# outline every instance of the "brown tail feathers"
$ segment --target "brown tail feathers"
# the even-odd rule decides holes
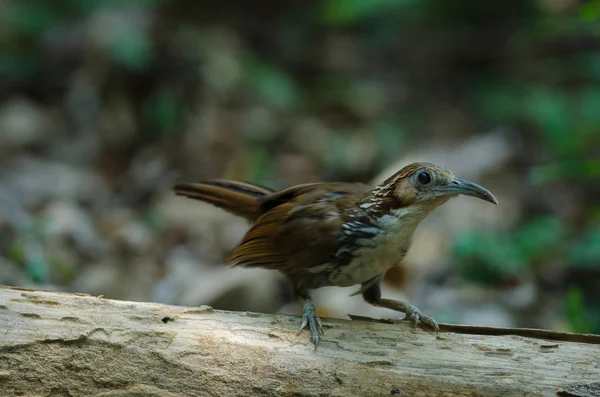
[[[251,221],[255,221],[263,212],[261,206],[263,197],[273,193],[274,191],[265,187],[248,183],[235,181],[217,179],[195,183],[179,183],[174,186],[175,194],[184,196],[209,203],[225,210],[231,213],[245,218]]]
[[[175,194],[210,203],[231,213],[245,218],[251,221],[255,221],[266,212],[297,197],[309,192],[323,183],[310,183],[298,185],[277,191],[258,185],[236,181],[219,179],[195,183],[179,183],[174,186]]]

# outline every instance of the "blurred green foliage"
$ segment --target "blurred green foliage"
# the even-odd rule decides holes
[[[153,131],[162,132],[171,132],[180,123],[183,107],[179,102],[178,98],[170,92],[166,90],[153,92],[151,95],[144,103],[144,116],[145,120],[151,127]]]
[[[567,226],[562,224],[558,219],[552,217],[536,218],[513,232],[499,233],[490,233],[483,231],[470,231],[459,234],[454,242],[454,252],[459,268],[460,274],[465,280],[489,286],[513,285],[516,280],[527,278],[533,272],[542,272],[558,263],[563,262],[566,267],[571,268],[583,277],[582,281],[568,284],[565,292],[564,311],[566,321],[574,332],[596,333],[600,331],[600,301],[596,291],[597,286],[595,282],[600,272],[600,230],[596,227],[570,237],[566,234]]]
[[[116,61],[124,65],[133,69],[143,69],[151,64],[155,55],[152,42],[140,29],[135,29],[137,30],[130,31],[115,40],[111,47],[113,56]]]
[[[581,289],[576,286],[572,286],[568,291],[566,297],[566,306],[565,311],[566,315],[566,319],[573,332],[586,333],[591,333],[595,331],[599,325],[597,320],[594,328],[585,309],[584,295]]]
[[[371,17],[384,16],[388,13],[393,12],[394,13],[405,10],[412,6],[420,6],[421,1],[417,0],[373,0],[369,1],[361,0],[326,0],[321,3],[321,8],[320,12],[322,20],[326,25],[338,26],[342,25],[353,25]]]
[[[522,123],[534,127],[540,141],[554,158],[552,162],[531,168],[530,181],[536,185],[568,178],[574,178],[581,181],[600,178],[600,161],[596,156],[595,149],[600,143],[600,88],[590,85],[571,92],[546,84],[532,83],[524,83],[517,87],[510,84],[500,84],[493,87],[485,86],[479,94],[483,111],[490,119],[500,122]],[[591,69],[587,77],[594,81],[600,81],[600,70]],[[600,62],[599,58],[587,60],[594,63]]]
[[[585,269],[594,269],[598,270],[600,261],[600,226],[596,225],[583,232],[578,240],[573,243],[571,248],[568,253],[567,259],[567,263],[574,267]]]
[[[278,110],[283,111],[290,110],[298,107],[301,103],[301,89],[293,79],[282,70],[275,65],[269,63],[254,56],[249,56],[245,63],[245,79],[248,86],[257,96],[263,103]]]
[[[525,271],[530,264],[543,263],[561,255],[564,249],[565,237],[565,231],[563,226],[557,219],[550,217],[546,217],[533,220],[523,225],[517,230],[511,233],[504,233],[490,234],[483,231],[475,231],[459,234],[454,244],[454,253],[458,261],[463,278],[478,282],[497,284],[514,277],[519,277],[521,273]]]

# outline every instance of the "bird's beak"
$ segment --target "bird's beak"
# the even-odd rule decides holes
[[[455,178],[445,186],[441,186],[436,190],[440,193],[444,195],[451,195],[460,194],[474,197],[490,202],[494,204],[498,204],[497,200],[493,194],[482,186],[466,180],[458,178]]]

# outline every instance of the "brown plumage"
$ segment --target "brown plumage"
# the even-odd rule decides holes
[[[233,253],[230,261],[233,266],[258,267],[277,270],[288,276],[298,297],[305,299],[303,326],[310,325],[315,346],[318,342],[317,326],[321,323],[316,316],[309,295],[311,289],[327,286],[348,286],[360,284],[364,299],[372,304],[404,312],[415,321],[421,321],[437,329],[436,322],[408,304],[381,298],[379,282],[385,271],[402,260],[408,249],[415,229],[425,216],[453,196],[464,194],[497,203],[493,195],[482,187],[455,177],[453,173],[429,163],[415,163],[405,167],[373,189],[363,184],[334,182],[297,185],[280,191],[273,191],[264,187],[243,182],[216,180],[197,183],[179,183],[174,188],[176,194],[207,202],[249,220],[253,224]]]
[[[176,185],[174,189],[178,195],[183,195],[198,200],[210,203],[229,212],[247,219],[254,222],[260,215],[259,200],[263,196],[273,193],[273,190],[257,185],[242,182],[223,180],[213,180],[197,183],[181,183]]]

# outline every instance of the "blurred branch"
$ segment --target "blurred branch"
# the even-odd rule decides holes
[[[600,335],[590,334],[582,334],[556,331],[539,329],[523,328],[507,328],[480,326],[474,326],[454,324],[442,324],[438,324],[442,333],[450,332],[460,334],[498,336],[507,336],[512,335],[535,339],[542,339],[555,341],[581,343],[594,344],[600,344]],[[356,320],[386,323],[396,323],[398,320],[376,320],[371,318],[353,315],[349,315],[352,320]],[[422,326],[423,330],[428,327]]]
[[[0,391],[2,395],[150,395],[163,396],[186,395],[306,395],[481,395],[492,396],[551,395],[561,391],[568,393],[582,387],[595,388],[591,382],[600,376],[595,360],[600,354],[599,337],[589,336],[585,340],[557,343],[529,337],[489,336],[489,329],[479,336],[476,328],[454,328],[458,331],[474,334],[442,333],[439,338],[405,324],[390,325],[375,321],[325,320],[326,333],[316,353],[304,334],[296,335],[298,317],[216,311],[206,306],[194,308],[108,300],[80,294],[70,294],[0,287],[0,323],[3,329],[0,344]],[[532,331],[535,337],[546,338],[553,333]]]

